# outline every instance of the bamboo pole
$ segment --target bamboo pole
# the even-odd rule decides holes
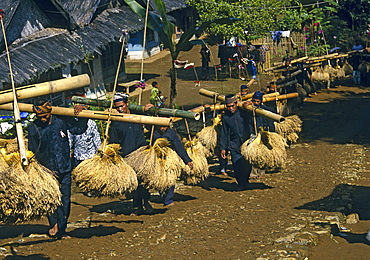
[[[87,118],[101,120],[108,120],[110,114],[110,120],[114,121],[127,122],[141,124],[155,125],[164,126],[172,126],[172,118],[158,117],[130,114],[118,113],[110,113],[105,111],[83,110],[77,115],[74,114],[74,109],[72,108],[57,107],[53,106],[52,109],[51,114],[56,115],[66,116]],[[33,104],[18,103],[20,110],[26,112],[33,112]],[[14,104],[10,103],[0,105],[0,109],[5,110],[13,110],[13,105]]]
[[[82,74],[84,75],[80,75],[68,78],[31,85],[16,88],[17,94],[17,99],[20,100],[32,98],[66,91],[87,86],[90,85],[90,77],[86,74]],[[13,95],[12,90],[6,90],[4,91],[0,91],[0,104],[8,103],[13,101]]]
[[[169,116],[186,118],[198,120],[200,119],[200,113],[199,113],[188,111],[178,109],[162,108],[157,108],[153,107],[147,110],[145,110],[145,106],[143,105],[130,104],[129,103],[128,108],[132,111],[147,113],[153,115],[157,114],[161,116]],[[102,100],[92,99],[87,98],[78,96],[73,96],[71,100],[73,102],[85,104],[102,107],[109,107],[110,105],[110,101],[106,100]]]
[[[219,101],[225,101],[225,95],[223,95],[219,93],[212,91],[201,88],[200,90],[199,88],[199,94],[203,95],[204,96],[209,97],[213,99],[217,99]],[[252,98],[254,94],[254,91],[253,93],[249,93],[243,96],[242,99],[242,100],[246,100]],[[265,95],[264,96],[264,97],[268,97],[275,96],[279,95],[279,93],[270,93]]]
[[[251,105],[247,105],[246,103],[242,102],[238,102],[238,107],[239,107],[253,113],[253,110],[255,110],[256,115],[272,120],[278,122],[282,122],[286,119],[282,116],[274,113],[260,108],[255,108]],[[197,112],[201,112],[206,111],[206,109],[209,109],[210,111],[219,110],[225,110],[227,105],[223,104],[216,104],[214,105],[210,105],[209,108],[206,108],[204,106],[200,106],[192,109],[191,111]]]
[[[0,13],[0,18],[2,30],[4,41],[7,57],[10,74],[10,76],[12,87],[12,94],[13,108],[12,108],[14,115],[15,126],[16,128],[17,139],[19,151],[22,166],[27,166],[28,164],[27,154],[26,151],[24,135],[22,125],[18,103],[17,96],[11,64],[9,51],[7,41],[6,35],[3,18],[3,13]]]

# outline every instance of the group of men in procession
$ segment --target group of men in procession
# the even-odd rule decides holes
[[[34,104],[33,109],[36,114],[37,119],[30,125],[28,130],[29,150],[33,152],[40,163],[57,174],[62,196],[62,204],[48,219],[50,224],[49,235],[64,239],[69,237],[66,231],[68,218],[70,213],[71,183],[71,174],[72,168],[78,165],[81,161],[92,157],[98,150],[100,146],[100,136],[95,123],[90,119],[55,116],[51,114],[52,110],[51,104],[44,99],[38,99]],[[272,106],[267,106],[262,103],[264,94],[278,91],[276,82],[271,82],[267,88],[254,92],[251,101],[244,101],[243,97],[249,93],[249,86],[241,85],[239,93],[227,95],[225,101],[226,109],[222,115],[222,125],[219,144],[220,173],[227,175],[226,171],[227,155],[230,154],[235,178],[238,184],[238,191],[249,189],[249,179],[263,177],[264,170],[253,167],[241,154],[240,147],[248,139],[253,140],[261,128],[271,132],[275,131],[274,122],[258,115],[253,115],[245,110],[238,107],[238,101],[276,113],[276,105],[274,101]],[[147,145],[143,126],[139,124],[113,121],[110,128],[109,137],[109,142],[120,144],[120,153],[123,157],[143,146]],[[166,138],[170,141],[170,147],[175,150],[186,165],[192,170],[194,165],[175,131],[168,127],[160,127],[156,126],[153,139]],[[149,214],[154,211],[150,203],[150,191],[140,183],[137,188],[131,195],[133,202],[133,210],[132,215]],[[130,114],[129,103],[129,95],[122,93],[114,93],[114,107],[119,113]],[[146,110],[153,106],[160,107],[163,103],[157,82],[153,82],[149,105],[144,106]],[[301,65],[298,69],[303,71],[295,77],[302,85],[306,83],[311,85],[310,76],[310,71]],[[175,187],[173,186],[167,190],[163,196],[165,206],[172,206]],[[88,107],[85,105],[75,105],[75,115]],[[288,93],[296,90],[290,90],[288,85],[282,90]],[[289,79],[291,73],[287,72],[284,78]],[[71,159],[71,149],[74,151]]]

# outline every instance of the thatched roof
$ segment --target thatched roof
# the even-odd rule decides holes
[[[126,29],[130,32],[133,33],[143,29],[144,25],[143,21],[127,6],[121,6],[114,8],[108,9],[99,14],[94,20],[87,25],[72,31],[65,29],[51,28],[47,28],[17,40],[12,43],[9,48],[14,79],[17,84],[24,84],[29,82],[36,76],[49,70],[68,65],[70,63],[77,62],[84,58],[84,53],[100,53],[109,42],[116,41],[122,34],[122,29]],[[91,0],[85,1],[69,0],[57,0],[63,8],[68,1],[71,5],[84,2],[80,7],[80,12],[87,15],[76,16],[72,11],[71,16],[81,25],[81,21],[86,20],[88,16],[93,14],[93,11],[87,12],[82,10],[94,8],[99,1]],[[9,82],[9,71],[6,52],[0,54],[0,81]],[[169,9],[174,9],[174,2],[177,3],[177,9],[185,5],[184,0],[174,1],[163,1],[170,6]],[[19,4],[21,0],[16,0],[15,2]],[[5,0],[11,2],[13,1]]]

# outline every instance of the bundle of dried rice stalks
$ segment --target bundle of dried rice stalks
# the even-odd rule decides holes
[[[196,135],[200,143],[208,149],[213,152],[217,144],[218,135],[216,126],[220,124],[221,122],[221,115],[217,115],[214,119],[213,117],[213,123],[211,126],[205,127]]]
[[[126,162],[134,169],[138,177],[143,183],[146,188],[152,188],[162,193],[172,186],[176,184],[176,180],[180,175],[182,167],[182,161],[175,151],[174,151],[169,147],[169,141],[165,138],[158,138],[152,147],[142,147],[131,153],[125,157]]]
[[[287,145],[285,139],[277,133],[262,131],[260,130],[257,136],[254,140],[249,139],[241,145],[241,152],[245,159],[249,161],[252,165],[258,168],[265,169],[271,169],[276,170],[281,169],[285,167],[287,157],[286,150]]]
[[[327,82],[330,78],[329,74],[328,72],[323,70],[322,68],[318,67],[313,71],[313,72],[311,77],[313,81],[322,81]]]
[[[282,122],[274,122],[275,128],[277,133],[284,137],[289,145],[297,142],[299,135],[302,130],[302,120],[296,115],[285,117],[285,120]]]
[[[0,148],[4,148],[6,149],[6,153],[8,154],[16,152],[19,152],[18,143],[17,138],[9,139],[4,139],[0,138]],[[26,139],[25,139],[25,145],[27,148],[28,144],[28,140]]]
[[[198,139],[195,139],[191,142],[193,142],[193,148],[199,152],[199,153],[203,154],[203,157],[207,158],[213,156],[214,152],[215,151],[212,151],[201,143]],[[184,146],[186,143],[185,141],[185,143]]]
[[[209,176],[209,169],[207,160],[202,151],[200,151],[195,147],[197,146],[193,146],[194,142],[189,141],[185,144],[185,148],[190,158],[192,159],[193,163],[193,170],[191,170],[188,166],[184,165],[181,175],[181,179],[183,180],[185,184],[197,184],[205,179]]]
[[[19,153],[12,153],[4,156],[4,160],[9,166],[5,171],[0,172],[0,220],[4,223],[11,224],[38,219],[43,216],[53,213],[61,203],[61,194],[59,188],[59,184],[54,173],[40,164],[35,160],[32,152],[27,151],[27,157],[30,163],[23,170]]]
[[[94,155],[94,157],[83,161],[73,170],[73,177],[81,191],[88,193],[95,197],[100,197],[104,196],[111,197],[118,197],[128,192],[131,192],[137,188],[138,184],[136,173],[125,161],[118,153],[120,146],[119,144],[108,144],[102,153]]]

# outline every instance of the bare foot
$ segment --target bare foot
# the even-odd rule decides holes
[[[48,232],[50,236],[55,236],[57,234],[58,230],[58,226],[56,223],[51,229],[50,228]]]
[[[137,216],[142,214],[143,213],[143,209],[137,209],[133,211],[130,215],[131,216]]]
[[[167,205],[166,206],[166,207],[170,207],[175,205],[175,203],[173,202]]]
[[[65,240],[69,239],[72,237],[66,234],[65,234],[61,236],[60,239]]]

